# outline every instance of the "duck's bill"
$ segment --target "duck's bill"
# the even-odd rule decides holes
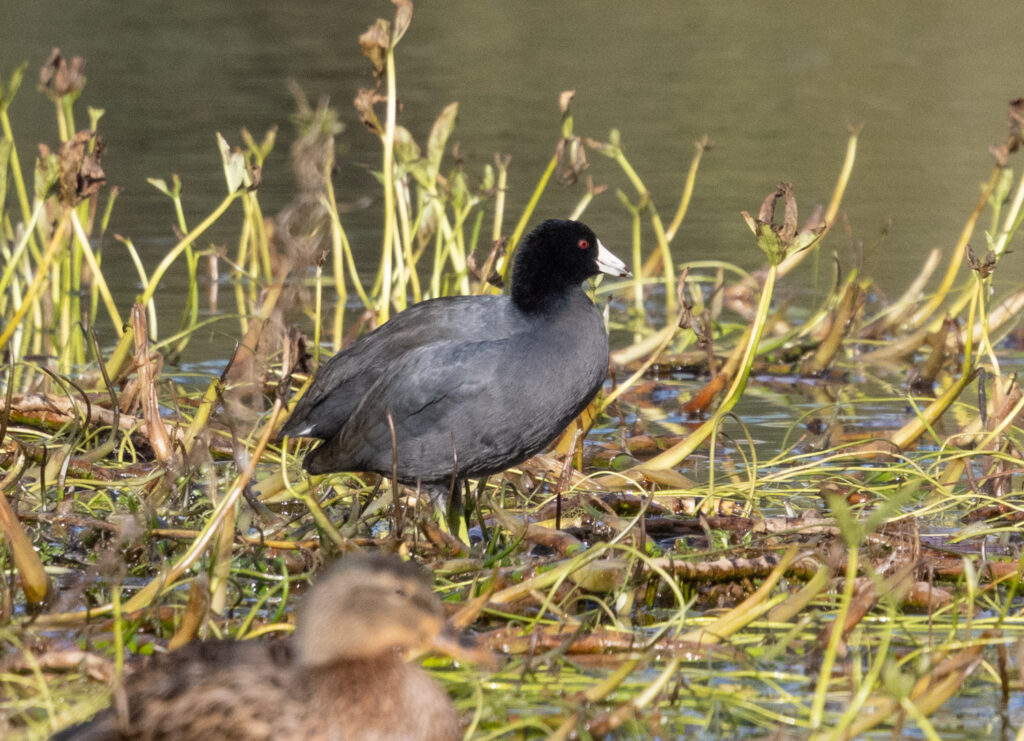
[[[597,244],[598,248],[598,254],[596,260],[596,264],[599,270],[603,273],[618,277],[632,277],[632,273],[627,267],[624,262],[617,257],[612,253],[598,240]]]
[[[451,625],[446,623],[444,629],[431,640],[431,648],[458,661],[474,663],[483,667],[493,669],[497,667],[497,657],[488,649],[477,645],[473,638],[460,632]]]

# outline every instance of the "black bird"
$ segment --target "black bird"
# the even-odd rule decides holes
[[[54,741],[112,741],[172,739],[183,741],[354,741],[361,738],[382,741],[456,741],[462,738],[457,711],[446,692],[418,667],[407,663],[402,651],[430,646],[459,658],[488,662],[494,657],[463,642],[445,620],[444,609],[419,567],[393,556],[377,553],[345,556],[333,570],[318,581],[299,611],[295,638],[268,642],[219,640],[193,643],[173,653],[157,656],[147,668],[132,674],[126,681],[117,706],[101,711],[92,721],[69,728],[53,736]]]
[[[373,471],[391,477],[394,452],[387,414],[393,419],[397,451],[397,479],[404,484],[447,488],[453,481],[495,474],[543,450],[593,399],[607,375],[609,351],[602,315],[581,288],[581,282],[601,272],[623,277],[631,275],[626,266],[603,246],[589,227],[577,221],[547,220],[527,234],[514,255],[510,295],[436,298],[414,305],[336,355],[320,368],[280,433],[326,440],[304,458],[304,467],[313,475],[339,471]]]

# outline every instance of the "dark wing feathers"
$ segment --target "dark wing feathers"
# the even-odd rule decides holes
[[[437,456],[436,466],[451,471],[452,432],[458,425],[458,412],[467,399],[486,398],[488,385],[494,378],[502,357],[503,341],[487,341],[478,343],[436,342],[415,349],[394,360],[369,388],[341,431],[307,456],[305,463],[311,473],[329,470],[390,470],[392,445],[390,428],[387,418],[389,412],[395,422],[399,456],[404,468],[429,455]],[[461,372],[460,366],[473,356],[474,376]]]
[[[351,346],[339,352],[324,364],[282,428],[279,434],[327,439],[335,435],[378,379],[382,370],[390,368],[402,356],[426,345],[445,340],[456,334],[464,341],[470,342],[503,337],[518,330],[518,325],[507,298],[502,296],[476,297],[469,296],[429,300],[410,307]]]
[[[556,402],[541,395],[524,394],[516,380],[528,373],[540,384],[554,384],[565,371],[556,362],[537,367],[532,338],[506,338],[479,342],[438,342],[415,349],[390,365],[386,373],[372,385],[341,431],[307,456],[305,464],[311,473],[345,470],[369,470],[389,474],[392,464],[392,442],[387,417],[389,410],[395,423],[400,477],[405,483],[448,483],[455,459],[459,478],[490,475],[545,448],[592,397],[603,379],[604,369],[598,365],[592,376],[578,378],[579,389]]]

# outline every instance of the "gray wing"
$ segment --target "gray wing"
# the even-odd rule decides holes
[[[339,433],[307,456],[306,464],[311,473],[350,470],[370,470],[389,474],[392,466],[392,442],[387,416],[390,411],[396,430],[399,478],[408,482],[447,482],[456,464],[460,477],[495,472],[524,459],[548,442],[556,433],[536,432],[536,416],[548,414],[523,386],[525,368],[519,346],[514,353],[509,339],[470,343],[442,342],[422,346],[395,361],[371,387]]]
[[[401,360],[401,356],[426,345],[447,340],[456,331],[464,341],[478,341],[505,336],[516,329],[513,315],[508,309],[510,304],[505,296],[457,297],[425,301],[408,308],[380,327],[337,354],[319,368],[312,383],[280,431],[280,435],[316,437],[326,439],[336,435],[382,373]]]

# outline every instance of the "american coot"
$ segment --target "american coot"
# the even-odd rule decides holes
[[[372,471],[391,476],[394,452],[387,414],[393,419],[397,449],[397,477],[403,484],[447,487],[452,481],[497,473],[543,450],[594,397],[606,376],[609,356],[606,333],[601,314],[580,287],[583,281],[601,272],[622,277],[631,275],[625,265],[602,245],[590,228],[578,221],[546,220],[527,235],[515,253],[510,295],[437,298],[416,304],[336,355],[320,368],[280,433],[326,440],[304,458],[305,469],[314,474],[342,471]]]
[[[301,739],[446,741],[461,738],[457,714],[448,694],[420,669],[406,663],[399,651],[430,645],[455,656],[474,658],[474,650],[448,638],[442,605],[418,567],[380,553],[346,556],[333,571],[317,582],[300,610],[295,638],[265,643],[223,640],[194,643],[173,653],[157,657],[149,667],[134,674],[125,682],[123,711],[105,709],[90,722],[59,732],[53,739],[84,741],[113,741],[119,739],[220,739],[297,741]]]

